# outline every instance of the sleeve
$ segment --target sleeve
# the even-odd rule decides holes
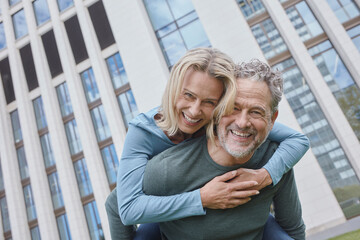
[[[119,212],[122,222],[126,225],[153,222],[169,221],[190,216],[204,215],[205,211],[202,206],[199,188],[193,191],[171,196],[155,196],[145,195],[142,189],[142,184],[146,165],[148,161],[152,156],[153,152],[153,144],[157,142],[152,140],[151,134],[136,126],[130,125],[124,144],[122,156],[119,165],[117,180],[117,195]]]
[[[275,219],[283,229],[285,231],[289,234],[289,236],[296,240],[305,240],[305,225],[302,218],[302,211],[300,202],[294,177],[294,171],[292,170],[286,174],[279,184],[280,186],[274,197],[274,201]]]
[[[274,126],[269,135],[268,138],[273,141],[280,143],[279,147],[264,167],[269,173],[275,186],[278,183],[284,174],[296,164],[306,152],[309,148],[310,145],[309,140],[305,135],[294,130],[282,124],[275,122]]]

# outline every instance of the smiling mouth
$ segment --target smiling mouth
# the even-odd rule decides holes
[[[248,138],[253,134],[247,133],[245,133],[239,132],[235,130],[230,130],[233,135],[239,137],[244,138]]]
[[[184,113],[183,114],[183,115],[185,119],[188,123],[193,124],[199,123],[202,119],[195,119],[191,118]]]

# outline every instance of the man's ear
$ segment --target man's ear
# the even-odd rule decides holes
[[[273,125],[278,116],[278,110],[275,112],[274,112],[271,118],[271,119]]]

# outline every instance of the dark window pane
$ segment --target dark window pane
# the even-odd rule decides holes
[[[76,15],[65,21],[65,26],[70,43],[71,47],[75,60],[76,64],[77,64],[84,60],[88,58],[88,54],[86,48],[84,40],[80,26],[77,16]]]
[[[24,70],[28,86],[29,91],[30,91],[38,87],[38,83],[37,78],[32,52],[30,44],[27,44],[27,45],[20,49],[20,53]]]
[[[59,55],[58,49],[56,44],[56,40],[54,35],[53,30],[51,30],[43,35],[42,36],[42,40],[44,47],[48,63],[50,69],[51,75],[53,78],[58,75],[62,73],[63,71]]]
[[[92,5],[88,8],[91,19],[99,42],[101,49],[104,49],[114,43],[115,43],[115,40],[108,20],[102,1],[99,1]]]
[[[3,87],[4,87],[5,95],[7,104],[8,104],[15,100],[15,96],[14,91],[12,80],[9,63],[8,58],[6,58],[0,61],[0,69]]]

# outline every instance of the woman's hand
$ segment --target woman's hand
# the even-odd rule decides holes
[[[241,182],[252,181],[256,181],[258,184],[250,188],[251,189],[256,190],[260,190],[269,185],[272,184],[272,180],[270,175],[267,170],[263,168],[259,169],[254,169],[240,168],[236,170],[236,176],[229,181],[230,183]]]
[[[258,194],[259,192],[258,190],[250,189],[258,185],[258,183],[252,180],[248,181],[234,181],[237,177],[243,171],[235,170],[214,178],[204,186],[200,189],[200,193],[203,207],[214,209],[222,209],[233,208],[239,205],[241,205],[251,200],[251,196]]]

